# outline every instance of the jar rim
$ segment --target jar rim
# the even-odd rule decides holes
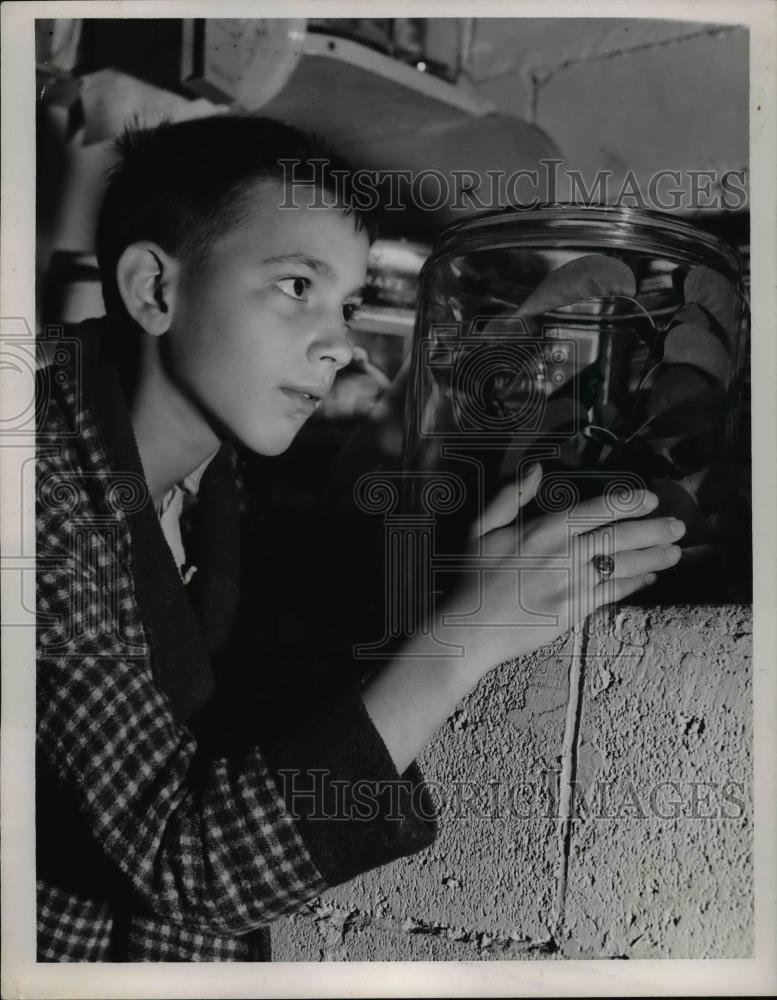
[[[499,236],[502,229],[512,224],[521,226],[521,237],[548,238],[557,244],[575,240],[575,233],[580,235],[579,243],[591,243],[616,249],[657,251],[662,247],[683,253],[704,250],[716,257],[724,267],[739,280],[743,271],[742,259],[737,250],[727,242],[686,220],[670,214],[649,209],[624,206],[565,203],[546,203],[532,207],[511,206],[478,213],[451,223],[438,234],[433,245],[433,256],[455,248],[463,250],[486,248],[472,245],[481,242],[485,236]]]

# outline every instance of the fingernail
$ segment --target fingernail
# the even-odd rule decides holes
[[[519,481],[519,489],[530,480],[536,476],[541,467],[539,462],[535,462],[523,472]]]
[[[658,497],[654,493],[650,492],[646,492],[643,503],[647,507],[655,507],[658,503]]]
[[[671,534],[676,537],[680,537],[685,531],[685,523],[676,518],[670,518],[669,522],[669,526]]]
[[[682,552],[681,548],[678,546],[668,546],[665,550],[668,558],[673,562],[675,562],[679,559]]]
[[[650,585],[654,583],[657,579],[657,573],[648,573],[645,578],[646,585]]]

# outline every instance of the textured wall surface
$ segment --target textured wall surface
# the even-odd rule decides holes
[[[568,167],[581,171],[590,188],[596,169],[612,171],[612,192],[616,194],[630,169],[645,193],[651,175],[660,170],[739,170],[748,166],[748,30],[736,25],[712,25],[699,22],[604,19],[519,20],[481,18],[477,23],[473,51],[472,76],[479,94],[495,103],[498,110],[515,115],[543,129],[559,147]],[[691,206],[703,207],[707,196],[702,188],[693,193],[691,179],[682,179]],[[558,201],[570,196],[568,191],[559,190]],[[668,203],[663,180],[660,197]]]
[[[504,665],[485,678],[446,723],[419,760],[441,808],[441,832],[433,847],[328,892],[302,912],[273,926],[273,948],[276,961],[399,960],[515,960],[585,958],[749,958],[752,949],[751,612],[747,606],[656,609],[622,608],[602,611],[587,630],[571,635],[523,662]]]

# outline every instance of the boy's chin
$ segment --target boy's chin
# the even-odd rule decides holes
[[[247,434],[239,436],[240,443],[254,453],[264,457],[277,457],[287,451],[293,442],[296,435],[287,433],[270,435],[265,433],[263,434]]]

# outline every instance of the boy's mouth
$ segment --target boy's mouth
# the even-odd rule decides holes
[[[329,393],[331,386],[327,384],[304,384],[293,386],[283,386],[284,391],[288,391],[318,400],[322,400]]]
[[[295,403],[297,408],[309,414],[313,412],[318,408],[322,401],[325,391],[319,387],[299,388],[287,387],[281,387],[281,391],[291,399]]]

